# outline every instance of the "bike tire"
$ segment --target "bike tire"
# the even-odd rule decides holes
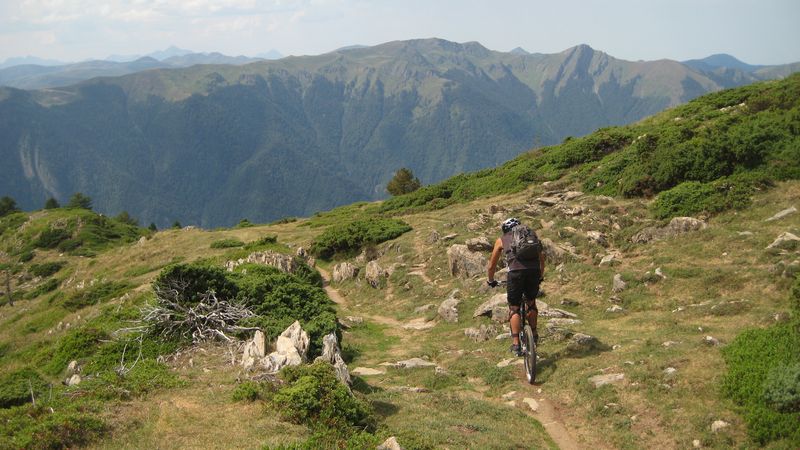
[[[534,384],[536,377],[536,364],[537,360],[536,351],[536,345],[533,336],[534,336],[532,328],[526,324],[523,331],[524,337],[524,366],[527,379],[530,384]]]

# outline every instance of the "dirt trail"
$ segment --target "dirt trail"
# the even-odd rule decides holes
[[[541,423],[547,432],[561,450],[579,450],[579,446],[561,419],[558,411],[558,407],[541,393],[537,393],[538,387],[531,386],[528,394],[538,402],[540,408],[535,412],[531,411],[528,407],[524,406],[526,414],[533,417]],[[401,333],[397,334],[406,340],[411,334],[403,331],[404,324],[392,318],[378,315],[360,314],[365,318],[373,322],[387,326]],[[347,300],[340,294],[338,290],[330,286],[330,273],[321,268],[317,268],[324,280],[324,288],[328,296],[341,307],[345,308],[349,306]],[[430,282],[424,271],[426,265],[422,264],[418,271],[409,272],[409,275],[421,276],[426,281]],[[526,383],[523,377],[519,377],[521,383]],[[486,398],[491,401],[497,401],[495,399]]]

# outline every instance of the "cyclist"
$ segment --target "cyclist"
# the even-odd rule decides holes
[[[497,263],[504,252],[509,270],[507,278],[507,299],[510,311],[510,323],[512,338],[511,351],[518,356],[520,355],[520,342],[519,335],[522,325],[519,313],[521,301],[525,296],[528,323],[534,331],[534,341],[538,343],[537,321],[538,313],[535,302],[544,273],[545,263],[544,252],[539,251],[539,259],[517,259],[512,251],[512,228],[522,225],[517,218],[508,218],[501,226],[503,235],[495,241],[491,257],[488,266],[488,279],[487,284],[491,287],[496,287],[499,283],[494,279]]]

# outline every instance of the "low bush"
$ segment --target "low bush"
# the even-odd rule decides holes
[[[26,250],[19,254],[19,255],[18,259],[20,263],[23,263],[31,261],[35,256],[35,252],[32,250]]]
[[[32,299],[49,292],[51,292],[58,288],[59,284],[59,279],[51,278],[40,284],[35,288],[25,294],[25,298]]]
[[[37,406],[28,405],[0,411],[0,448],[49,449],[57,449],[81,447],[96,441],[107,434],[111,429],[97,414],[95,408],[87,408],[84,404],[72,405],[57,405],[51,410],[50,406],[37,404]]]
[[[72,237],[72,232],[66,229],[56,228],[49,228],[42,232],[34,243],[34,246],[39,248],[50,249],[55,248],[64,241]]]
[[[32,395],[36,398],[40,398],[43,394],[47,392],[49,385],[35,370],[28,368],[24,368],[2,376],[0,376],[0,408],[7,408],[24,404],[32,401]]]
[[[376,244],[393,239],[411,230],[410,226],[401,220],[395,219],[376,218],[368,220],[357,220],[330,227],[315,239],[311,245],[310,252],[323,259],[330,259],[336,254],[353,254],[365,246]]]
[[[659,194],[652,206],[652,211],[657,218],[664,219],[679,216],[689,216],[701,213],[714,214],[731,209],[742,209],[750,204],[752,196],[756,189],[769,184],[767,178],[754,175],[749,176],[727,177],[708,183],[692,181],[682,183],[673,188]]]
[[[227,238],[225,239],[218,240],[211,243],[210,248],[215,249],[219,249],[241,247],[245,245],[244,241],[234,238]]]
[[[281,371],[280,376],[287,383],[276,392],[272,400],[286,420],[314,427],[322,427],[338,429],[348,429],[355,426],[364,429],[373,429],[375,424],[371,407],[365,402],[355,397],[344,384],[337,379],[331,366],[325,363],[315,363],[310,365],[287,367]]]
[[[129,284],[125,282],[119,282],[110,281],[98,283],[85,289],[75,292],[63,300],[63,307],[71,311],[76,311],[82,308],[109,300],[122,294],[130,288]]]
[[[264,386],[254,381],[247,380],[237,385],[232,394],[232,400],[239,402],[253,402],[263,397]]]
[[[786,413],[795,413],[800,412],[800,362],[788,365],[782,365],[772,368],[768,374],[764,384],[764,391],[763,395],[764,401],[778,411]]]
[[[90,327],[86,327],[71,331],[64,336],[58,343],[54,351],[49,351],[47,356],[48,360],[43,369],[48,375],[56,375],[61,373],[72,360],[79,360],[90,357],[97,352],[102,341],[110,339],[108,334],[96,328]]]
[[[28,270],[31,275],[41,277],[47,277],[52,275],[56,273],[62,269],[67,263],[59,260],[58,262],[47,262],[39,264],[32,264]]]
[[[153,283],[154,291],[174,289],[178,290],[178,298],[180,302],[187,304],[196,304],[202,296],[209,291],[214,291],[220,299],[234,299],[238,291],[237,286],[228,278],[224,269],[204,263],[195,263],[191,264],[175,264],[167,267],[161,272]]]

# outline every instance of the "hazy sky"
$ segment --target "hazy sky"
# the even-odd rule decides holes
[[[548,0],[491,0],[182,0],[0,0],[0,62],[9,57],[30,55],[67,61],[106,57],[113,54],[144,54],[173,45],[198,52],[218,51],[230,55],[254,55],[275,48],[284,55],[317,54],[354,44],[373,45],[388,41],[434,37],[460,42],[477,41],[491,49],[505,51],[519,46],[531,52],[555,53],[583,42],[620,59],[637,60],[701,58],[715,53],[729,53],[750,64],[777,64],[800,61],[800,0]]]

